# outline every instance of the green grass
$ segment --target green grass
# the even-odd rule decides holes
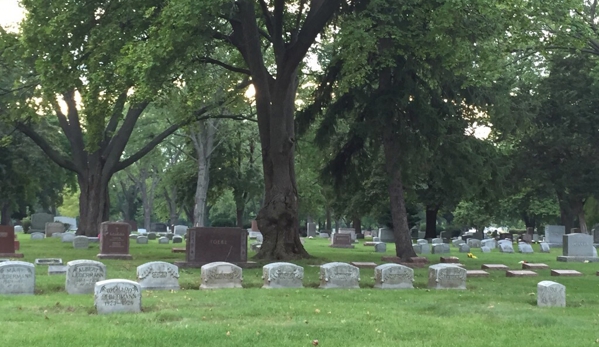
[[[356,249],[334,249],[327,246],[327,239],[306,240],[307,250],[317,258],[297,263],[305,267],[304,290],[261,290],[261,269],[244,269],[244,289],[199,291],[200,269],[180,269],[181,291],[144,291],[142,302],[144,313],[138,314],[97,315],[93,306],[93,295],[67,295],[64,291],[64,276],[47,276],[47,266],[36,266],[36,296],[0,296],[0,346],[106,346],[115,347],[138,346],[312,346],[312,340],[317,339],[322,347],[343,346],[465,346],[594,346],[599,338],[599,277],[595,276],[599,264],[559,263],[555,260],[562,250],[556,248],[549,254],[537,253],[530,255],[494,253],[484,255],[477,248],[472,251],[479,259],[470,259],[452,247],[452,255],[458,256],[468,269],[479,269],[482,263],[503,263],[514,269],[520,269],[519,261],[544,262],[557,269],[577,269],[586,275],[576,278],[550,277],[550,270],[541,270],[536,278],[506,278],[504,272],[492,272],[490,278],[468,278],[466,291],[426,289],[427,269],[415,269],[415,290],[373,290],[373,269],[361,269],[361,290],[318,290],[318,267],[309,266],[332,261],[373,261],[380,264],[381,253],[374,253],[373,248],[356,245]],[[151,240],[149,245],[131,244],[132,261],[105,260],[108,278],[135,279],[137,265],[159,260],[170,262],[184,259],[184,254],[171,254],[172,245],[160,245]],[[32,241],[20,234],[21,251],[29,263],[40,257],[60,257],[65,262],[78,259],[96,259],[98,245],[93,243],[89,250],[77,250],[57,239]],[[567,308],[536,308],[536,283],[545,279],[557,281],[567,286]],[[387,255],[394,255],[394,245],[388,244]],[[438,262],[439,255],[429,255],[432,264]]]

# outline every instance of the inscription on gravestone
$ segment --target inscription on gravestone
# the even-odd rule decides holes
[[[537,286],[537,306],[542,307],[566,307],[566,290],[565,286],[553,281],[540,281]]]
[[[200,289],[210,289],[233,288],[242,288],[242,269],[234,264],[226,262],[214,262],[201,266],[201,282]]]
[[[262,288],[304,288],[302,283],[304,275],[304,269],[300,266],[291,263],[281,262],[269,264],[263,267],[263,276],[262,276],[264,283]]]
[[[96,283],[94,290],[94,300],[98,315],[99,314],[122,313],[122,312],[137,313],[141,312],[141,288],[139,284],[130,280],[118,279],[111,279]]]
[[[190,263],[207,263],[219,261],[223,261],[235,263],[240,262],[247,262],[247,231],[240,228],[212,228],[197,227],[188,229],[188,241],[186,244],[186,260]]]
[[[103,281],[106,276],[106,266],[101,262],[90,260],[76,260],[67,262],[67,268],[65,288],[68,294],[84,294],[93,293],[96,282]]]
[[[130,226],[128,223],[114,222],[105,222],[100,225],[101,230],[100,247],[100,253],[96,256],[101,259],[132,259],[132,257],[129,253],[129,244]]]
[[[179,290],[180,288],[178,281],[179,275],[178,267],[169,263],[157,261],[143,264],[137,267],[137,280],[143,290]]]
[[[352,244],[351,234],[347,233],[336,233],[334,234],[333,235],[332,242],[333,243],[328,246],[335,248],[355,248]]]
[[[0,262],[0,294],[14,294],[33,295],[35,286],[35,269],[33,264],[27,262],[17,261]]]
[[[338,262],[332,262],[320,266],[320,288],[326,289],[335,288],[352,288],[359,289],[359,268],[356,267],[349,264]]]
[[[413,289],[414,270],[408,267],[398,264],[387,263],[376,267],[374,271],[375,273],[375,281],[374,288],[385,289]]]
[[[466,284],[467,270],[456,265],[450,264],[437,264],[429,267],[429,274],[428,287],[436,289],[466,289]]]

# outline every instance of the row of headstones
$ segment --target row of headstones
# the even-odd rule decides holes
[[[172,244],[179,243],[183,243],[184,239],[183,237],[178,235],[170,236],[165,236],[157,238],[156,237],[142,236],[132,234],[130,237],[131,239],[135,239],[137,244],[148,244],[149,240],[157,240],[159,244],[168,244],[172,240]]]
[[[494,248],[498,248],[500,252],[507,253],[514,253],[513,243],[509,240],[501,240],[497,242],[493,239],[477,240],[479,239],[468,239],[468,243],[461,240],[455,240],[451,243],[457,247],[461,253],[469,253],[472,248],[480,248],[483,253],[490,253]],[[437,242],[441,239],[433,239],[431,245],[426,239],[419,239],[416,244],[413,245],[415,252],[419,254],[437,254],[450,253],[450,249],[449,245],[441,242]],[[531,245],[521,241],[518,245],[518,249],[520,253],[534,253]],[[540,243],[541,252],[548,253],[550,252],[550,246],[546,243]]]
[[[79,249],[88,249],[90,242],[98,242],[99,239],[96,237],[89,237],[80,235],[78,236],[73,233],[55,233],[51,236],[55,238],[60,237],[62,243],[72,243],[74,248]],[[170,237],[161,237],[157,239],[159,244],[168,244],[172,238],[172,243],[183,243],[184,240],[182,236],[174,235]],[[137,244],[148,244],[148,240],[155,240],[156,237],[153,238],[149,236],[140,236],[131,234],[130,237],[132,239],[136,239]],[[31,239],[34,240],[44,239],[45,235],[42,233],[31,233]]]

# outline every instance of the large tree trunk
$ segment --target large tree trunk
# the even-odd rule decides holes
[[[426,209],[426,229],[425,238],[429,239],[436,238],[437,236],[436,228],[437,222],[437,217],[439,209],[437,206],[427,206]]]
[[[329,233],[332,229],[332,224],[331,211],[330,207],[327,207],[326,210],[326,214],[325,231],[326,229]]]
[[[194,225],[197,227],[203,227],[205,223],[205,215],[206,209],[207,197],[209,182],[209,161],[204,163],[203,159],[198,165],[198,177],[196,183],[195,201],[194,210]]]
[[[362,232],[361,223],[361,219],[358,217],[354,217],[352,222],[352,226],[354,229],[356,234],[361,234]]]
[[[172,187],[170,189],[170,194],[168,189],[165,186],[164,191],[164,196],[168,207],[169,213],[169,219],[171,227],[179,224],[179,217],[180,213],[176,203],[177,199],[177,195],[176,188]]]
[[[79,205],[80,220],[77,232],[78,235],[93,236],[97,236],[99,232],[99,227],[101,223],[109,219],[109,197],[108,184],[110,177],[102,176],[102,169],[95,170],[85,170],[86,175],[78,175],[78,181],[80,190]]]
[[[194,226],[199,227],[203,227],[206,219],[206,214],[207,196],[209,185],[209,175],[211,156],[214,150],[214,144],[218,120],[212,119],[198,121],[194,126],[190,126],[190,137],[194,145],[197,157],[198,172],[198,176],[196,184],[194,212]]]

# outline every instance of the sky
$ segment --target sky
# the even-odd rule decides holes
[[[16,30],[16,25],[23,17],[23,11],[19,4],[19,0],[0,0],[0,25],[4,27],[12,27],[12,29]]]

